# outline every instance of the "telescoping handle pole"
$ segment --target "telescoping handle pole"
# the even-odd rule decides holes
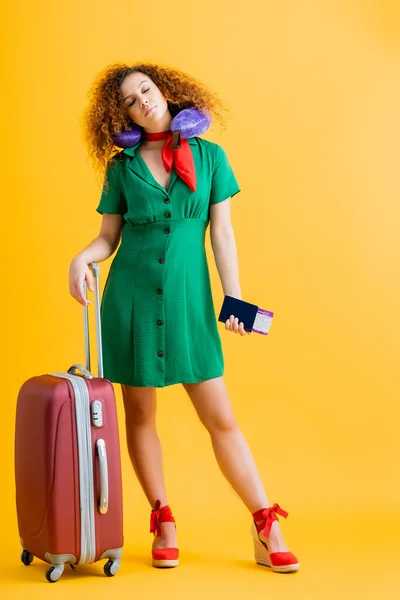
[[[98,367],[98,377],[103,377],[103,362],[102,339],[101,325],[100,308],[100,295],[99,274],[100,268],[98,264],[93,262],[88,265],[92,269],[94,285],[94,302],[95,310],[96,332]],[[90,342],[89,331],[89,325],[88,304],[83,307],[84,311],[84,333],[85,353],[86,367],[87,371],[91,372]],[[86,281],[84,281],[83,290],[84,288],[84,296],[87,300],[87,288]]]

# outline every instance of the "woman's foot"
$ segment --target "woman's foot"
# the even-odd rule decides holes
[[[262,530],[259,534],[259,539],[268,545],[269,549],[271,553],[278,552],[288,552],[289,550],[284,540],[278,521],[273,521],[270,532],[268,538],[266,538]],[[257,521],[256,524],[259,524],[263,521]]]
[[[161,522],[161,535],[155,535],[152,546],[153,549],[163,549],[173,547],[177,547],[177,541],[176,528],[174,522]]]
[[[169,568],[178,566],[179,562],[179,549],[177,548],[175,520],[168,505],[161,507],[161,502],[157,500],[155,508],[151,511],[150,526],[150,531],[155,536],[152,547],[152,563],[154,567]]]
[[[279,527],[277,514],[287,517],[288,513],[280,508],[277,503],[272,506],[253,513],[252,533],[254,542],[255,559],[257,563],[268,567],[277,572],[288,572],[297,571],[299,567],[298,559],[288,549]]]

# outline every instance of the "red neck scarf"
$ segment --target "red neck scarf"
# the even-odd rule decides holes
[[[172,141],[173,133],[170,131],[163,131],[165,132],[153,133],[145,133],[145,139],[148,141],[153,141],[166,140],[162,150],[162,158],[164,166],[167,172],[171,172],[173,164],[175,163],[175,168],[178,175],[189,187],[192,191],[196,191],[196,175],[193,157],[189,143],[186,139],[180,139],[180,147],[174,150],[172,148]]]

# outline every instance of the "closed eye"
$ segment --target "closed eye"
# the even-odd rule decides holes
[[[134,98],[133,100],[129,105],[128,103],[128,107],[134,106],[132,105],[134,104],[136,100]],[[141,93],[146,93],[151,89],[149,88],[145,90]]]

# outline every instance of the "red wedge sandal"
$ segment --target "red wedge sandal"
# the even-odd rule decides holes
[[[252,514],[254,520],[252,524],[251,531],[253,536],[255,559],[258,564],[266,566],[270,568],[274,571],[284,573],[296,571],[299,569],[299,565],[298,560],[295,555],[290,552],[270,552],[267,543],[260,538],[261,533],[263,537],[268,538],[273,521],[278,520],[277,513],[285,518],[289,515],[275,503],[272,507],[264,508]]]
[[[170,568],[178,566],[179,562],[179,548],[166,548],[164,549],[152,549],[152,566],[159,568]],[[161,502],[157,500],[154,510],[151,511],[150,526],[150,532],[161,537],[161,523],[166,522],[171,522],[176,523],[170,508],[168,505],[161,507]]]

